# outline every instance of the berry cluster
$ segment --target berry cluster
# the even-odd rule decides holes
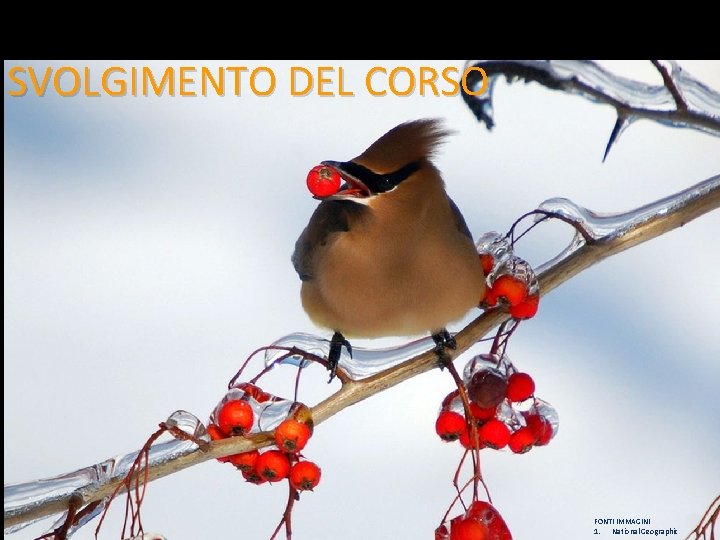
[[[537,279],[531,266],[523,259],[514,254],[511,242],[508,236],[503,236],[496,232],[489,232],[480,237],[475,244],[486,279],[486,288],[485,295],[480,302],[480,306],[484,308],[495,307],[498,303],[508,306],[509,313],[516,319],[527,319],[533,317],[538,310],[539,298],[539,288]]]
[[[505,522],[497,510],[488,502],[476,500],[468,507],[467,511],[451,519],[449,532],[446,524],[440,525],[435,532],[435,540],[513,540],[510,532]]]
[[[468,362],[461,376],[451,363],[447,365],[458,386],[444,398],[435,424],[436,432],[444,442],[457,441],[465,448],[453,481],[458,494],[435,531],[435,540],[512,540],[512,536],[500,514],[494,507],[478,498],[478,484],[482,483],[490,501],[490,495],[480,470],[480,450],[487,448],[498,450],[508,447],[514,454],[522,454],[537,446],[545,446],[558,431],[558,416],[553,406],[535,396],[535,382],[529,374],[517,370],[504,351],[510,334],[505,334],[505,342],[501,345],[502,325],[489,354],[476,355]],[[471,479],[461,488],[458,480],[465,458],[472,454],[473,475]],[[448,521],[449,512],[459,500],[466,511]],[[463,490],[474,485],[471,505],[462,501]]]
[[[266,482],[277,482],[287,478],[292,488],[298,491],[312,490],[320,482],[321,470],[315,463],[305,460],[300,453],[304,448],[312,434],[312,422],[307,407],[301,404],[296,404],[289,411],[287,417],[280,422],[275,429],[274,436],[277,448],[260,452],[256,449],[250,451],[219,458],[218,461],[231,463],[239,470],[247,481],[254,484],[262,484]],[[265,392],[257,386],[249,383],[241,383],[231,389],[212,414],[207,430],[212,440],[217,440],[235,436],[243,436],[260,430],[258,419],[268,403],[281,401],[280,399]]]
[[[506,355],[502,357],[490,354],[474,356],[464,368],[463,381],[468,399],[472,425],[468,421],[459,389],[449,393],[442,402],[440,413],[436,421],[436,433],[445,441],[459,441],[467,449],[491,448],[498,450],[506,447],[518,454],[527,452],[534,446],[545,446],[556,433],[558,428],[557,413],[549,404],[535,397],[535,383],[529,374],[517,371]]]

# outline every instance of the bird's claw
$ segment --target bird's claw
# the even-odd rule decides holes
[[[343,346],[345,347],[351,358],[352,356],[352,347],[349,341],[339,332],[335,332],[330,342],[330,347],[328,355],[328,361],[330,374],[329,383],[335,378]]]
[[[444,329],[439,332],[431,335],[436,345],[433,350],[437,354],[439,359],[443,362],[447,361],[449,357],[446,352],[446,349],[450,349],[455,350],[457,347],[457,343],[454,337],[445,329]]]

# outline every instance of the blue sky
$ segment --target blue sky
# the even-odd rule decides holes
[[[356,97],[290,97],[281,79],[273,96],[165,97],[4,96],[4,331],[4,481],[23,481],[67,472],[140,447],[159,421],[178,408],[206,418],[247,353],[295,330],[324,334],[310,323],[299,304],[299,281],[289,261],[293,246],[316,203],[304,188],[306,171],[324,159],[349,160],[397,122],[438,116],[456,131],[436,160],[475,237],[489,230],[506,230],[516,217],[550,197],[563,196],[600,212],[623,211],[677,191],[720,172],[720,139],[639,121],[624,134],[604,164],[600,160],[614,121],[614,110],[533,85],[498,83],[495,100],[496,127],[490,132],[476,122],[459,97],[372,97],[360,91],[370,66],[463,66],[462,60],[437,62],[232,62],[239,65],[268,65],[281,75],[291,66],[341,65]],[[518,539],[592,538],[595,517],[648,517],[654,527],[689,532],[719,489],[720,342],[717,338],[720,254],[717,245],[720,215],[715,212],[589,269],[544,298],[538,317],[520,328],[508,351],[517,366],[535,376],[538,395],[556,406],[561,431],[549,446],[521,455],[484,453],[483,469],[496,504]],[[294,528],[296,538],[429,538],[453,497],[451,481],[461,451],[434,436],[434,420],[442,397],[452,388],[449,376],[434,370],[342,412],[318,428],[305,453],[323,468],[323,483],[296,506]],[[151,484],[144,509],[145,527],[174,539],[234,536],[269,538],[285,504],[284,486],[249,486],[228,466],[210,462]],[[518,245],[519,254],[536,264],[556,254],[570,233],[552,224]],[[720,89],[720,61],[680,63],[711,87]],[[659,77],[642,62],[605,63],[625,75],[659,83]],[[329,392],[320,371],[305,377],[304,400],[311,405]],[[96,74],[116,63],[5,62],[5,76],[14,65],[89,67]],[[294,375],[277,372],[270,378],[279,393]],[[116,536],[120,512],[115,509],[103,537]],[[45,529],[36,525],[12,538],[32,539]],[[91,539],[94,525],[75,536]]]

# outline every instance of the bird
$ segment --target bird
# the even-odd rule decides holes
[[[457,345],[445,327],[461,318],[478,305],[485,292],[485,278],[472,237],[462,213],[446,192],[443,177],[432,161],[440,144],[451,134],[439,119],[421,119],[402,123],[389,130],[358,156],[348,161],[322,161],[323,165],[339,173],[344,183],[336,193],[322,198],[296,242],[291,261],[301,281],[301,304],[309,317],[316,325],[334,331],[327,359],[333,380],[343,346],[353,355],[349,338],[372,338],[432,334],[439,357]]]

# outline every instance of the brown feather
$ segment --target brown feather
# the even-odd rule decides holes
[[[453,133],[444,128],[440,119],[422,119],[403,123],[391,129],[377,140],[360,155],[352,160],[369,168],[378,173],[387,173],[395,170],[409,163],[424,159],[430,159],[447,136]]]

